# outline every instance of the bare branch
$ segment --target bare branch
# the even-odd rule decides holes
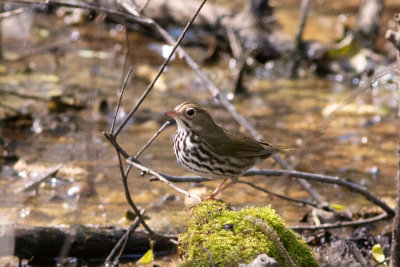
[[[246,181],[239,180],[238,183],[240,183],[248,185],[255,189],[263,192],[276,197],[281,198],[285,200],[293,202],[303,204],[301,205],[306,205],[317,208],[317,205],[309,201],[299,200],[301,199],[296,199],[279,194],[263,188]]]
[[[38,188],[39,184],[45,181],[56,174],[61,168],[63,164],[59,164],[51,170],[46,174],[39,178],[35,179],[25,186],[22,190],[18,189],[15,191],[13,192],[17,193],[20,193],[21,191],[26,192],[39,189]]]
[[[201,199],[199,197],[192,194],[176,186],[169,181],[165,178],[159,173],[148,168],[139,164],[139,163],[134,162],[130,159],[129,159],[126,161],[130,164],[146,173],[151,174],[155,176],[161,181],[165,183],[177,191],[183,194],[200,202],[201,202]]]
[[[116,150],[119,162],[119,168],[121,173],[123,185],[125,193],[125,196],[128,203],[132,208],[134,211],[137,217],[139,218],[140,222],[151,237],[157,236],[169,239],[177,239],[177,237],[173,235],[165,235],[158,233],[154,232],[147,224],[139,209],[134,202],[131,196],[131,195],[127,181],[127,178],[130,171],[132,167],[132,165],[128,165],[128,166],[125,172],[124,170],[121,155],[126,158],[130,158],[129,154],[123,150],[115,139],[110,135],[104,132],[103,131],[104,136],[109,140]]]
[[[122,97],[126,88],[127,83],[131,75],[132,71],[132,69],[134,68],[130,67],[126,76],[123,83],[120,94],[118,102],[114,115],[111,127],[110,132],[109,131],[110,136],[113,136],[114,129],[118,114],[120,106],[122,101]]]
[[[394,216],[391,216],[386,213],[382,213],[382,214],[369,218],[355,221],[351,221],[339,222],[330,224],[312,225],[305,225],[288,227],[290,228],[297,231],[308,230],[314,230],[312,231],[323,229],[330,229],[346,227],[351,227],[360,226],[362,225],[374,223],[383,220],[390,219]]]
[[[348,238],[345,242],[345,243],[348,248],[350,252],[354,257],[358,263],[360,263],[362,267],[369,267],[371,266],[365,259],[362,255],[360,251],[355,244],[353,240],[349,239]]]
[[[106,259],[105,264],[107,267],[111,267],[118,266],[120,256],[121,256],[126,245],[126,241],[127,241],[131,232],[135,230],[138,226],[140,222],[139,217],[136,217],[129,228],[127,230],[114,247]],[[117,256],[117,257],[113,259],[113,258],[117,252],[118,247],[119,248],[121,247],[120,251]],[[140,211],[140,213],[143,217],[145,215],[145,211],[144,209]],[[123,244],[121,243],[124,242]]]
[[[308,173],[306,172],[282,170],[258,169],[252,169],[248,171],[242,176],[253,176],[257,175],[270,176],[283,176],[297,178],[331,184],[339,185],[364,196],[367,200],[373,203],[381,208],[386,212],[389,217],[393,217],[395,215],[395,211],[387,205],[387,204],[365,188],[356,184],[352,182],[341,179],[338,177],[326,175]],[[210,181],[210,179],[200,177],[196,176],[188,176],[184,177],[161,174],[167,179],[172,182],[195,182]]]
[[[296,50],[299,50],[302,44],[303,40],[303,34],[307,19],[309,11],[309,0],[303,0],[301,1],[300,12],[300,21],[298,29],[296,33],[295,39],[296,43]]]
[[[130,158],[130,156],[119,144],[111,135],[105,132],[103,132],[103,134],[106,138],[115,148],[125,159]]]
[[[170,123],[170,121],[168,121],[164,123],[160,128],[152,137],[142,148],[135,156],[135,159],[138,159],[140,156],[151,144],[159,135]]]
[[[326,175],[314,174],[303,172],[296,171],[278,170],[250,170],[245,174],[246,176],[251,175],[261,175],[274,176],[272,172],[276,172],[276,176],[282,175],[286,175],[290,177],[302,178],[303,179],[338,185],[345,187],[364,196],[368,200],[383,209],[388,215],[393,217],[395,213],[393,209],[389,207],[386,203],[381,200],[372,193],[365,188],[354,183],[341,179],[338,177],[330,176]]]
[[[150,236],[152,236],[156,235],[154,231],[149,227],[145,221],[145,219],[141,214],[140,210],[139,209],[134,202],[131,197],[131,195],[127,181],[127,179],[131,166],[129,165],[126,170],[127,171],[124,171],[123,166],[121,155],[117,149],[116,147],[119,162],[119,166],[122,178],[123,185],[125,192],[125,196],[128,203],[132,208],[139,219],[141,223]]]

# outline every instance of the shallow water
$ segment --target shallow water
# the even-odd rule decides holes
[[[15,95],[3,94],[1,101],[20,110],[28,110],[35,120],[30,128],[2,126],[0,139],[5,143],[4,150],[20,157],[19,169],[12,164],[3,164],[0,181],[0,223],[19,223],[33,225],[87,224],[128,226],[130,222],[124,216],[129,207],[125,199],[115,151],[103,136],[102,131],[108,131],[124,74],[125,48],[124,33],[120,26],[90,22],[66,27],[58,17],[37,13],[19,19],[32,25],[24,36],[16,36],[3,31],[5,61],[2,65],[6,71],[0,78],[0,89],[39,96],[42,100],[21,98]],[[251,94],[248,98],[237,97],[231,101],[269,143],[300,147],[281,156],[295,164],[300,171],[336,175],[363,185],[392,204],[395,194],[397,131],[395,120],[396,99],[392,84],[384,83],[362,93],[345,108],[340,110],[318,138],[313,138],[313,134],[328,120],[329,113],[356,89],[348,85],[318,78],[287,80],[267,75],[246,75],[246,84]],[[195,101],[207,106],[216,121],[228,129],[242,131],[230,115],[216,104],[194,73],[176,58],[167,69],[133,119],[117,139],[126,151],[134,155],[166,120],[162,113],[185,101]],[[132,171],[129,180],[133,200],[142,208],[146,208],[150,225],[159,231],[177,233],[184,227],[186,212],[191,204],[181,195],[160,182],[150,182],[137,171]],[[123,112],[130,110],[154,75],[163,59],[154,47],[162,48],[161,44],[148,40],[134,33],[129,33],[130,52],[129,58],[136,76],[128,85],[122,103]],[[237,184],[219,196],[234,207],[272,205],[289,225],[296,225],[309,209],[262,193],[242,184]],[[187,175],[177,164],[172,150],[172,139],[176,126],[172,125],[163,132],[141,157],[142,163],[161,172],[176,175]],[[362,198],[338,187],[315,183],[315,188],[330,201],[340,204],[354,213],[372,206]],[[278,178],[246,177],[245,180],[279,193],[296,198],[310,199],[295,181]],[[40,186],[38,195],[16,191],[34,174],[25,171],[46,166],[50,168],[60,163],[65,167],[55,178]],[[233,86],[233,80],[225,58],[217,65],[204,68],[212,80],[228,93]],[[51,112],[47,98],[59,92],[87,105],[87,109]],[[179,184],[186,190],[208,194],[220,181],[216,181],[199,184]],[[74,190],[82,190],[93,183],[97,196],[77,199],[73,194]],[[39,48],[60,43],[58,53],[36,53]],[[271,158],[260,164],[257,168],[280,168]],[[15,62],[11,59],[33,51],[34,55]],[[201,49],[188,49],[195,58],[201,58]],[[108,107],[101,112],[99,107],[106,102]],[[49,169],[42,169],[41,175]],[[306,149],[307,153],[299,157]]]

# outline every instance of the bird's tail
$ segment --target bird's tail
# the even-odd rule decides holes
[[[300,147],[296,147],[281,145],[276,146],[266,142],[261,142],[259,141],[257,142],[265,146],[273,152],[273,153],[282,151],[293,150],[300,149]]]

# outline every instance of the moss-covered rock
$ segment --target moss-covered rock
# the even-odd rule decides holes
[[[279,236],[281,242],[295,264],[308,267],[319,266],[312,253],[303,240],[291,230],[285,227],[284,223],[281,217],[274,212],[269,206],[257,208],[245,208],[240,211],[232,211],[228,204],[221,201],[209,200],[196,205],[191,211],[192,212],[187,231],[183,232],[179,237],[180,245],[179,247],[180,253],[184,260],[183,266],[210,266],[210,258],[204,248],[210,252],[216,266],[236,266],[241,263],[249,263],[259,254],[264,253],[275,259],[279,264],[279,266],[287,266],[288,264],[273,238],[270,238],[259,226],[248,220],[249,216],[259,219],[266,224]]]

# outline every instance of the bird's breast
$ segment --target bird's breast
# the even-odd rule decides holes
[[[231,157],[223,155],[219,155],[213,150],[212,146],[208,145],[200,136],[193,132],[182,130],[178,130],[174,137],[174,150],[178,163],[187,170],[197,175],[213,179],[224,179],[229,178],[233,179],[238,177],[255,164],[255,161],[251,159]]]

